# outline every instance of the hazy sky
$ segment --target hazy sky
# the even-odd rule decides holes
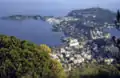
[[[102,7],[114,9],[118,7],[119,4],[120,6],[120,0],[0,0],[0,2],[17,3],[19,2],[24,3],[35,3],[40,5],[45,6],[50,8],[50,6],[49,6],[47,5],[51,5],[51,7],[56,8],[55,7],[66,9],[74,8],[72,9],[77,8],[81,8],[94,7],[98,7],[96,6]]]
[[[116,3],[120,3],[120,0],[0,0],[0,2],[43,2],[48,3],[48,2],[52,3],[56,3],[69,4],[77,4],[75,3],[79,4],[78,3],[82,4],[80,3],[87,4],[107,4]]]
[[[0,0],[0,9],[2,13],[2,14],[6,14],[21,13],[31,13],[32,15],[33,11],[35,13],[43,14],[56,15],[54,14],[59,15],[64,15],[71,11],[72,10],[85,8],[98,7],[105,8],[115,11],[118,9],[120,9],[120,0]]]

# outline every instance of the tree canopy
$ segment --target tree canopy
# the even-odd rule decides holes
[[[10,36],[0,35],[0,78],[65,78],[65,74],[63,69],[60,63],[55,60],[51,59],[51,58],[49,54],[51,51],[51,49],[46,45],[41,45],[39,46],[35,44],[25,40],[21,40],[16,38],[17,37],[12,36],[8,37]]]
[[[39,48],[40,48],[41,51],[51,53],[51,49],[46,45],[45,44],[41,44]]]

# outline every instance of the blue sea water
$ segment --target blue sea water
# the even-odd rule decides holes
[[[52,46],[56,46],[62,44],[60,39],[63,34],[62,32],[52,32],[52,25],[51,25],[46,22],[39,20],[35,21],[37,20],[32,20],[18,21],[4,20],[0,20],[0,34],[3,34],[11,36],[16,36],[16,37],[21,39],[24,40],[28,40],[37,44],[46,44]],[[58,16],[58,15],[61,16],[65,15],[65,11],[63,9],[62,11],[57,9],[47,9],[44,7],[38,6],[40,5],[32,4],[27,4],[19,3],[21,4],[17,3],[18,4],[14,3],[0,3],[0,17],[5,16],[7,16],[16,14],[29,15],[36,15],[49,16],[49,15]]]

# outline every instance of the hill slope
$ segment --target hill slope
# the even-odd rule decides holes
[[[65,76],[64,77],[64,72],[62,67],[60,63],[55,60],[51,59],[49,54],[50,52],[50,48],[45,45],[37,46],[39,45],[34,44],[24,40],[25,41],[22,41],[18,39],[13,36],[9,37],[10,36],[0,35],[0,78],[64,78]]]
[[[105,23],[103,22],[113,23],[113,21],[115,17],[115,13],[109,10],[101,8],[88,8],[88,9],[74,10],[68,13],[68,16],[73,16],[74,17],[81,18],[89,20],[94,21],[98,23]]]

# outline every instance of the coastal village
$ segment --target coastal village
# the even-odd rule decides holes
[[[120,0],[62,0],[0,0],[1,11],[0,14],[0,78],[120,78],[120,6]]]
[[[93,41],[94,42],[90,41],[86,42],[87,43],[83,42],[80,42],[76,39],[71,39],[65,44],[67,45],[58,48],[54,48],[53,51],[52,58],[56,59],[62,63],[64,68],[67,70],[65,71],[69,71],[73,69],[71,68],[75,68],[80,67],[83,65],[81,64],[88,63],[99,63],[97,64],[101,63],[101,64],[105,63],[109,65],[110,64],[117,62],[116,58],[119,57],[120,53],[119,55],[119,49],[113,45],[114,44],[108,42],[107,45],[103,45],[99,46]],[[104,40],[103,42],[105,42]],[[101,40],[102,42],[102,39]]]
[[[107,65],[113,64],[118,62],[116,58],[118,58],[120,54],[119,51],[119,50],[114,44],[111,38],[111,37],[110,33],[106,32],[103,31],[104,27],[105,28],[111,29],[113,25],[106,22],[104,23],[102,27],[95,27],[96,25],[100,25],[92,21],[85,21],[84,20],[83,25],[85,25],[87,29],[88,27],[88,31],[84,31],[86,30],[84,29],[79,30],[82,32],[80,34],[78,33],[75,35],[79,34],[80,37],[76,37],[72,35],[69,35],[69,37],[62,37],[62,40],[64,44],[59,47],[55,47],[53,48],[53,52],[51,56],[52,58],[56,59],[60,62],[61,62],[66,71],[70,71],[74,68],[82,67],[82,65],[89,63],[105,64],[103,63],[109,64]],[[80,19],[72,17],[67,17],[63,18],[50,18],[46,20],[48,22],[53,25],[53,27],[55,26],[63,31],[64,31],[64,28],[61,27],[69,26],[69,32],[75,33],[72,31],[76,31],[77,30],[73,27],[76,25],[69,23],[72,21],[79,21]],[[85,36],[89,37],[90,38],[85,38]],[[94,14],[92,17],[95,18]],[[87,17],[86,15],[85,17]]]
[[[118,58],[120,55],[118,47],[115,46],[113,41],[111,38],[111,34],[103,29],[112,29],[114,26],[114,24],[106,22],[102,23],[98,23],[93,20],[94,19],[98,18],[97,17],[96,15],[88,13],[81,13],[77,12],[80,13],[77,15],[81,16],[82,14],[82,17],[75,17],[71,16],[59,17],[44,17],[44,18],[41,16],[12,16],[12,18],[10,17],[12,19],[26,19],[30,18],[33,19],[33,18],[37,20],[42,20],[46,22],[47,22],[52,25],[55,32],[64,32],[65,36],[61,37],[61,41],[64,43],[60,46],[56,47],[52,47],[53,52],[52,50],[51,56],[52,58],[57,60],[62,63],[62,64],[65,69],[65,71],[71,71],[72,69],[81,67],[85,64],[91,63],[104,64],[108,64],[108,65],[117,63],[118,61],[119,63]],[[73,13],[74,16],[76,16],[76,13]]]

